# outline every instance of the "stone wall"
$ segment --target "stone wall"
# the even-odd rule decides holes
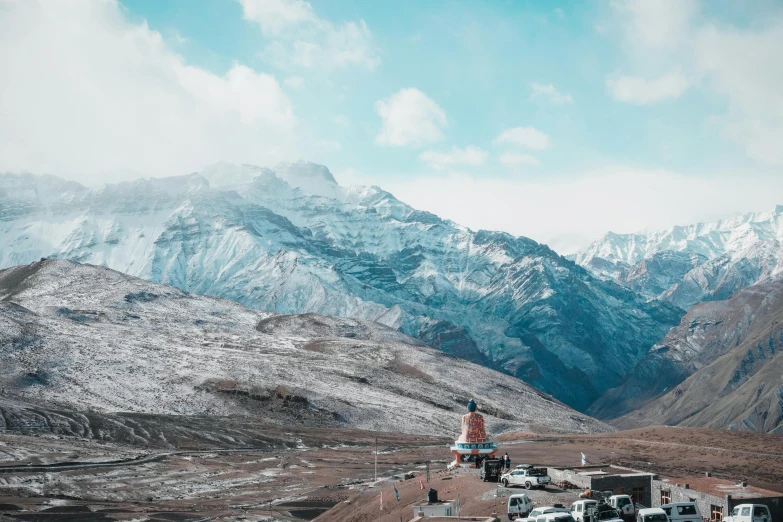
[[[581,476],[571,469],[567,468],[548,468],[548,473],[551,478],[553,483],[557,483],[563,481],[567,481],[579,487],[586,489],[591,489],[591,478],[587,476]],[[581,468],[579,469],[586,470],[590,469],[590,467]],[[601,467],[595,467],[596,471]]]
[[[722,506],[724,518],[730,514],[730,509],[726,497],[718,496],[700,492],[691,489],[687,489],[682,485],[678,486],[675,484],[657,480],[653,480],[652,489],[652,507],[661,507],[661,491],[664,490],[671,492],[671,502],[696,502],[703,518],[709,520],[711,517],[711,505]]]
[[[596,476],[592,477],[592,489],[600,491],[610,490],[617,494],[633,495],[633,488],[643,488],[644,492],[641,498],[633,498],[636,502],[648,507],[652,507],[652,488],[653,474],[625,474],[623,475],[612,475]]]

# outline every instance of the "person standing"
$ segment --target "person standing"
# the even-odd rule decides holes
[[[504,455],[503,459],[504,461],[504,465],[507,471],[510,471],[511,461],[509,456],[507,452]]]

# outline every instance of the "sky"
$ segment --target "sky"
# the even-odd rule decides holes
[[[0,171],[50,173],[92,185],[141,177],[181,175],[220,161],[266,166],[301,159],[327,164],[341,184],[377,184],[407,203],[470,227],[503,230],[543,242],[566,254],[607,232],[635,232],[765,210],[783,202],[783,3],[778,0],[596,0],[592,1],[540,0],[392,0],[0,0]]]

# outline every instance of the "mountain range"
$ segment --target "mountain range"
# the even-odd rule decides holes
[[[450,354],[516,376],[582,412],[607,390],[621,385],[650,350],[684,315],[684,310],[599,277],[533,240],[500,232],[474,231],[407,205],[379,187],[340,187],[326,167],[297,161],[271,170],[252,166],[215,165],[198,174],[170,178],[142,180],[90,188],[49,176],[0,175],[0,267],[25,265],[50,256],[107,267],[154,282],[171,285],[187,292],[229,299],[255,310],[286,314],[314,313],[376,321]]]
[[[576,253],[573,259],[599,277],[619,283],[648,297],[667,301],[685,310],[698,302],[726,299],[739,290],[759,282],[778,278],[783,272],[783,206],[778,206],[771,211],[747,214],[715,222],[673,227],[663,231],[646,234],[623,234],[609,233]]]
[[[256,440],[230,422],[231,429],[220,430],[223,418],[247,419],[279,429],[316,428],[352,428],[400,433],[455,436],[469,398],[475,398],[492,434],[505,431],[594,432],[612,431],[611,427],[579,413],[515,378],[445,354],[395,330],[373,322],[315,315],[280,315],[249,309],[231,301],[190,294],[169,286],[151,283],[105,268],[61,260],[45,260],[0,271],[0,430],[36,427],[63,434],[159,444],[180,438],[210,444],[224,439],[233,444]],[[196,430],[188,422],[205,426]]]

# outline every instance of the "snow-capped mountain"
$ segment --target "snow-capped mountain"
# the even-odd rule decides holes
[[[610,233],[579,251],[574,260],[600,277],[613,280],[648,296],[665,300],[685,309],[700,301],[726,299],[735,292],[758,282],[780,277],[783,272],[783,205],[767,212],[752,213],[716,222],[674,227],[664,231],[647,234],[620,234]]]
[[[473,231],[406,205],[378,187],[340,187],[326,167],[300,162],[269,169],[221,164],[189,176],[128,182],[91,189],[55,178],[26,175],[0,175],[0,267],[28,264],[48,255],[101,265],[149,280],[173,285],[185,291],[231,299],[254,309],[290,314],[311,312],[379,321],[449,353],[513,374],[581,410],[607,389],[619,385],[653,344],[678,322],[683,312],[668,304],[649,300],[612,282],[602,280],[532,240],[499,232]]]
[[[61,260],[46,260],[0,271],[0,429],[41,423],[54,432],[102,436],[121,428],[142,441],[150,436],[143,427],[126,418],[104,419],[91,427],[78,412],[178,415],[247,416],[285,428],[348,428],[450,436],[456,433],[468,399],[475,398],[486,417],[490,432],[543,430],[555,432],[602,432],[613,428],[578,413],[513,377],[449,356],[383,325],[366,321],[318,316],[281,316],[249,309],[230,301],[186,294],[172,287],[147,282],[108,269]],[[160,438],[178,436],[176,428]]]

